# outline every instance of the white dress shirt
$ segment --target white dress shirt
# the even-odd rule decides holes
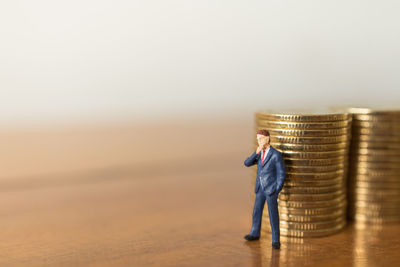
[[[265,156],[264,161],[266,159],[266,155],[267,155],[270,149],[270,144],[267,149],[264,150],[266,151],[262,150],[261,159],[262,160],[264,156],[264,152],[265,154]]]

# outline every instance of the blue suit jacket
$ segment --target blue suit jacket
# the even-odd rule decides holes
[[[270,195],[274,193],[278,193],[282,190],[286,174],[284,162],[283,161],[281,152],[270,146],[270,149],[263,163],[261,163],[261,152],[258,154],[254,153],[244,161],[244,165],[248,167],[257,164],[257,175],[255,189],[255,193],[257,193],[261,185],[262,190],[266,193]]]

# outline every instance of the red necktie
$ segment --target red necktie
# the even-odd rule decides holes
[[[262,164],[265,158],[266,152],[264,148],[263,153],[262,160]]]

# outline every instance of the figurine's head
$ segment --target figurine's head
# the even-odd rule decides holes
[[[264,146],[262,147],[266,147],[270,142],[270,134],[268,130],[262,129],[257,131],[257,138],[258,144]]]

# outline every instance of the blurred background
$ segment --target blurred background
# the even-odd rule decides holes
[[[400,95],[399,86],[400,26],[398,12],[400,5],[398,1],[373,1],[341,0],[330,3],[315,1],[218,1],[152,0],[148,1],[106,0],[36,1],[2,1],[0,8],[1,41],[0,60],[1,76],[0,115],[1,125],[86,120],[124,119],[155,120],[168,117],[213,116],[217,114],[251,116],[254,110],[270,108],[340,105],[362,106],[396,104]]]
[[[400,20],[397,15],[400,5],[398,1],[373,1],[341,0],[330,3],[315,1],[208,1],[169,1],[81,0],[61,1],[35,0],[3,1],[0,5],[0,126],[2,132],[23,131],[29,128],[46,128],[59,132],[64,124],[70,132],[72,125],[126,124],[155,123],[167,120],[181,121],[183,125],[199,120],[226,118],[252,122],[254,111],[262,109],[313,108],[332,106],[347,106],[390,107],[396,105],[400,96],[399,60],[400,56]],[[12,166],[8,155],[2,167],[17,172],[21,167]],[[11,144],[14,139],[2,138],[3,142]],[[15,140],[19,145],[30,140],[30,139]],[[40,142],[51,142],[46,138],[40,138]],[[32,150],[39,149],[41,143]]]
[[[242,170],[242,161],[252,150],[254,126],[254,112],[263,109],[316,109],[336,106],[395,107],[400,99],[400,33],[399,1],[352,0],[322,1],[253,1],[223,0],[214,1],[162,0],[135,1],[121,0],[79,0],[62,1],[40,0],[14,0],[0,3],[0,175],[1,189],[6,192],[52,184],[56,178],[75,182],[94,170],[96,176],[107,173],[113,179],[122,173],[137,172],[131,177],[149,176],[154,162],[164,162],[162,172],[174,173],[179,167],[173,163],[197,158],[203,164],[201,170],[227,170],[234,164],[246,178],[238,186],[247,198],[252,189],[246,171]],[[235,163],[220,165],[217,160],[231,155]],[[7,217],[9,225],[28,217]],[[9,240],[15,240],[15,228],[10,228]],[[16,199],[13,207],[22,207],[19,214],[23,214],[29,207],[18,206]],[[242,208],[250,216],[251,205]],[[241,223],[247,230],[248,220]]]

